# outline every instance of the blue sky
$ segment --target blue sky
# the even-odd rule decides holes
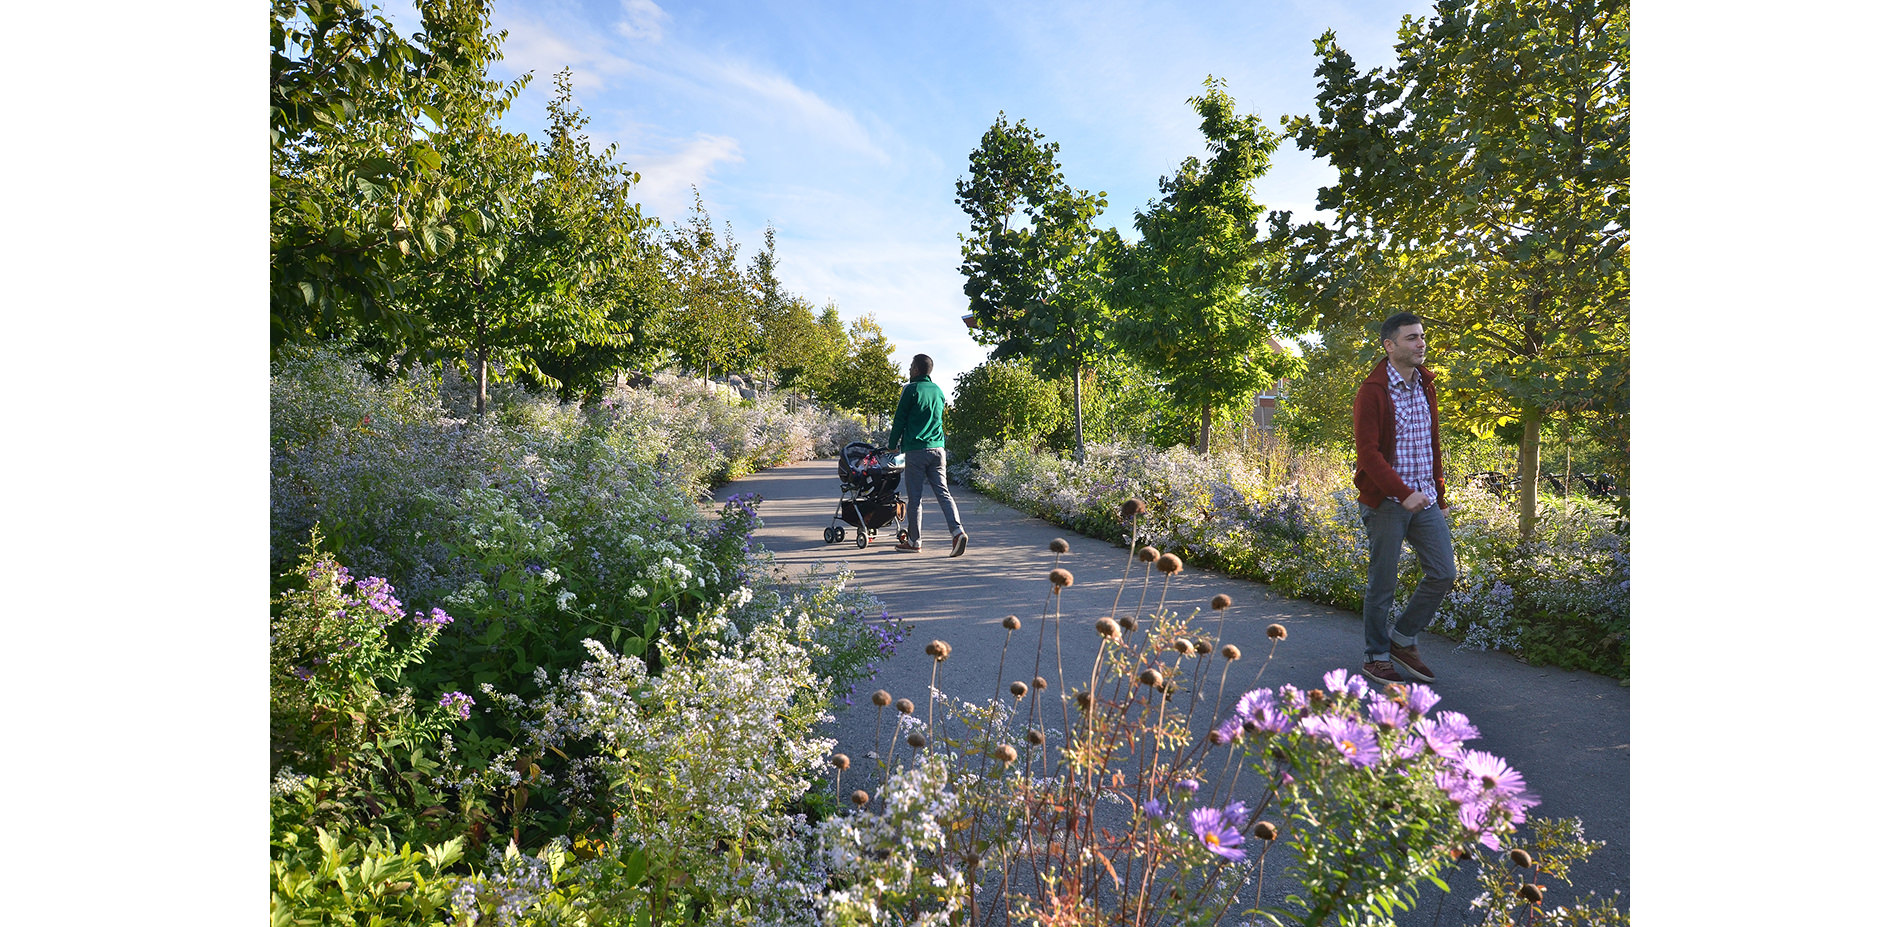
[[[508,117],[510,127],[539,134],[553,73],[569,66],[595,142],[619,144],[621,158],[642,176],[635,193],[647,213],[671,223],[685,216],[696,184],[716,222],[728,222],[747,254],[759,247],[767,223],[774,225],[788,288],[820,305],[834,300],[846,318],[873,314],[903,356],[932,353],[945,386],[986,356],[959,321],[965,311],[957,234],[968,227],[953,195],[971,150],[999,112],[1026,121],[1056,143],[1068,182],[1108,194],[1107,222],[1132,235],[1132,218],[1157,192],[1157,180],[1203,150],[1197,120],[1187,104],[1209,74],[1224,78],[1239,107],[1277,128],[1281,115],[1311,110],[1315,38],[1331,27],[1362,66],[1388,63],[1401,16],[1429,12],[1425,0],[1352,2],[1063,3],[680,3],[650,0],[499,0],[494,24],[508,33],[502,75],[536,74]],[[1330,180],[1330,172],[1288,143],[1255,191],[1262,205],[1310,217],[1315,189]],[[394,0],[384,12],[399,23],[414,22],[413,8]]]

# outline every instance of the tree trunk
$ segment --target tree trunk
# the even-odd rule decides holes
[[[476,366],[477,392],[475,406],[476,418],[481,419],[485,414],[488,389],[488,346],[485,339],[485,327],[479,320],[476,325]]]
[[[1202,419],[1198,452],[1204,456],[1209,453],[1211,442],[1211,406],[1204,403],[1202,407]]]
[[[1078,464],[1085,463],[1085,454],[1082,419],[1081,384],[1081,366],[1078,362],[1073,371],[1075,459]]]
[[[1536,506],[1538,482],[1541,477],[1539,470],[1539,444],[1543,410],[1535,407],[1525,407],[1521,412],[1523,431],[1520,441],[1518,474],[1519,478],[1519,527],[1521,540],[1527,541],[1531,539],[1537,521],[1537,510]]]

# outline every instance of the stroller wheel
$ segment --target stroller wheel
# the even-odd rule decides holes
[[[868,538],[864,531],[860,530],[856,537],[857,547],[862,550],[868,546]]]

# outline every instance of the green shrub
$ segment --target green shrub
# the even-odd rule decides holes
[[[1027,440],[1042,445],[1068,421],[1059,386],[1036,377],[1023,361],[987,361],[957,377],[953,400],[945,413],[946,450],[949,456],[961,459],[970,457],[980,439]]]

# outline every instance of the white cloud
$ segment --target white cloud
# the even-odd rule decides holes
[[[603,91],[610,81],[635,72],[635,62],[612,51],[595,34],[543,19],[511,15],[500,25],[509,33],[504,45],[505,58],[501,70],[517,74],[533,71],[537,79],[530,85],[543,99],[552,92],[552,76],[563,68],[571,68],[576,91]]]
[[[863,154],[879,165],[889,165],[893,159],[875,141],[856,117],[782,75],[764,70],[747,61],[714,58],[693,53],[682,53],[674,61],[688,79],[697,81],[710,95],[747,110],[750,121],[759,125],[788,127],[800,135],[829,147]]]
[[[626,38],[651,44],[658,43],[664,36],[662,24],[670,20],[671,16],[650,0],[622,0],[621,5],[625,18],[615,23],[613,28],[616,33]]]
[[[700,133],[671,152],[651,155],[622,154],[628,165],[640,174],[640,181],[634,189],[632,198],[641,203],[644,215],[677,221],[684,219],[691,206],[692,186],[704,187],[718,165],[726,162],[739,163],[744,161],[740,143],[734,138]]]

